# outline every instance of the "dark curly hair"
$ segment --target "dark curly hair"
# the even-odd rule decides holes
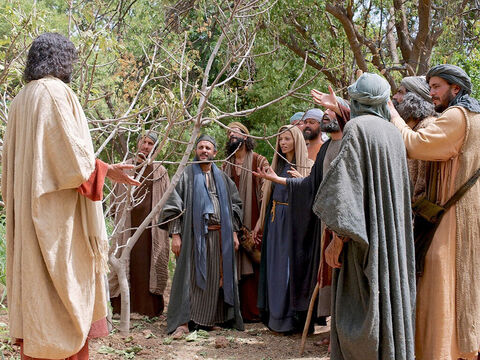
[[[44,33],[36,38],[33,42],[29,50],[27,57],[27,61],[23,77],[26,82],[28,82],[50,76],[56,77],[68,84],[71,80],[73,66],[77,58],[77,52],[73,43],[61,34],[55,33]]]

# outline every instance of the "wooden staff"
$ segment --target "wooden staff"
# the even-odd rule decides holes
[[[314,305],[319,292],[319,283],[317,282],[315,287],[310,301],[307,315],[302,337],[300,349],[300,356],[302,356],[303,355],[306,339],[308,332],[312,316]]]

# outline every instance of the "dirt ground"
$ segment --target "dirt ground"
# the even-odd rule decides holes
[[[121,336],[115,328],[119,321],[114,319],[114,330],[108,337],[91,340],[89,345],[90,353],[90,359],[98,360],[113,359],[251,359],[265,360],[286,359],[312,359],[329,360],[327,346],[313,344],[329,336],[329,327],[316,327],[314,334],[308,336],[303,356],[299,355],[301,335],[292,335],[288,336],[272,333],[262,324],[246,324],[246,329],[242,332],[234,330],[224,329],[207,332],[201,331],[192,334],[186,339],[172,341],[166,332],[166,315],[151,319],[133,314],[131,321],[131,331],[129,336]],[[6,309],[0,309],[0,359],[20,359],[18,347],[11,344],[8,333],[8,318]]]
[[[261,324],[246,324],[246,329],[242,332],[234,330],[222,330],[207,332],[198,332],[189,339],[171,341],[166,332],[166,319],[163,315],[157,319],[149,320],[133,314],[131,324],[132,328],[129,336],[125,337],[118,334],[116,330],[106,338],[95,339],[90,342],[90,359],[100,360],[109,359],[257,359],[261,360],[288,359],[317,359],[328,360],[327,346],[318,346],[313,343],[328,336],[328,327],[317,327],[315,333],[308,337],[303,357],[299,355],[301,336],[297,335],[287,336],[274,334]],[[19,347],[11,345],[8,335],[6,310],[2,310],[0,316],[0,348],[3,359],[19,359]],[[216,342],[224,342],[216,346]],[[216,347],[221,345],[225,347]]]

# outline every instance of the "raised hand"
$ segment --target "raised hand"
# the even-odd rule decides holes
[[[331,86],[330,85],[328,86],[329,94],[324,93],[314,89],[311,90],[311,95],[313,98],[314,102],[324,107],[335,111],[335,110],[338,106],[337,99],[335,94]]]
[[[260,177],[270,181],[277,182],[275,181],[278,177],[278,176],[269,165],[268,167],[262,168],[257,168],[257,171],[253,171],[253,174],[258,177]]]

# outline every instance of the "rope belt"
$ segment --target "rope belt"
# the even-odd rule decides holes
[[[276,212],[276,206],[279,205],[283,205],[288,206],[288,203],[284,202],[280,202],[280,201],[273,200],[272,203],[271,216],[272,214],[271,221],[272,222],[273,222],[275,218]]]

